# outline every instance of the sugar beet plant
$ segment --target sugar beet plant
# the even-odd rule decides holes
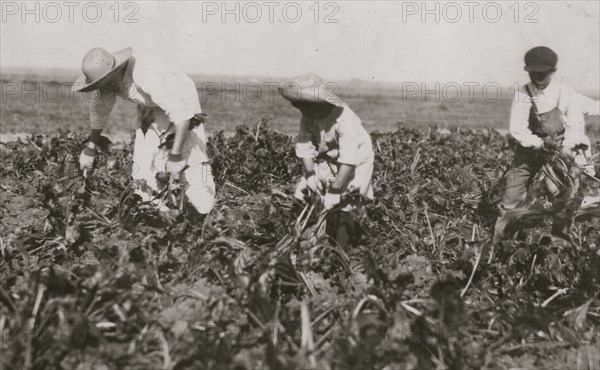
[[[501,179],[512,157],[510,143],[494,131],[454,131],[450,136],[433,128],[425,131],[403,128],[392,134],[372,134],[376,157],[374,184],[377,199],[368,205],[359,242],[351,250],[342,250],[326,237],[325,212],[317,198],[303,205],[289,196],[301,171],[293,152],[293,139],[269,129],[266,118],[258,128],[239,127],[233,136],[211,135],[208,146],[218,190],[216,208],[203,220],[184,206],[184,212],[164,212],[138,198],[134,190],[144,185],[130,180],[131,144],[119,148],[106,141],[94,172],[84,180],[75,163],[86,137],[66,133],[2,145],[2,206],[0,280],[1,368],[8,369],[252,369],[259,368],[366,369],[418,369],[599,368],[600,225],[590,214],[579,211],[575,201],[590,184],[568,182],[570,162],[559,180],[568,189],[574,224],[570,242],[550,236],[550,220],[554,214],[545,194],[535,191],[535,203],[518,222],[529,227],[519,239],[492,246],[491,237],[502,186]]]

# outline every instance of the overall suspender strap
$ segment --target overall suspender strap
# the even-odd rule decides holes
[[[529,84],[525,84],[525,86],[524,86],[527,93],[531,100],[531,103],[533,107],[535,112],[538,113],[538,108],[534,98],[533,93]]]

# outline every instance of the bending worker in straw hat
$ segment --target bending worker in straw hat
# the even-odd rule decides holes
[[[587,164],[585,159],[591,156],[590,140],[585,133],[584,115],[599,115],[600,103],[577,93],[570,87],[553,78],[558,59],[556,53],[547,47],[541,46],[529,50],[525,56],[525,69],[529,74],[530,82],[521,87],[516,93],[512,106],[510,120],[510,133],[518,143],[512,164],[506,175],[506,185],[501,206],[501,215],[496,223],[494,239],[498,241],[505,238],[505,213],[509,210],[524,206],[527,201],[527,190],[529,183],[542,166],[540,151],[559,149],[570,156],[588,173],[593,173],[593,165]],[[568,220],[555,220],[553,227],[553,234],[564,237],[568,232]]]
[[[354,191],[360,194],[362,198],[373,199],[373,192],[371,181],[373,171],[374,155],[370,136],[362,125],[361,121],[351,109],[334,94],[328,90],[320,77],[312,73],[296,77],[283,87],[278,88],[283,97],[291,102],[292,106],[298,109],[302,114],[296,146],[296,155],[303,161],[305,172],[298,184],[295,197],[302,200],[307,193],[311,192],[322,195],[325,207],[331,209],[339,205],[343,197]],[[355,239],[355,217],[362,209],[362,201],[351,201],[336,212],[332,212],[327,219],[328,233],[344,248]]]
[[[194,82],[180,70],[153,56],[137,55],[129,48],[111,54],[102,48],[93,48],[85,55],[82,65],[83,75],[74,83],[73,90],[83,92],[93,91],[90,107],[90,119],[92,131],[89,142],[80,157],[80,169],[92,169],[97,145],[102,131],[105,127],[117,98],[138,104],[138,112],[151,119],[143,123],[142,128],[137,129],[134,148],[132,175],[134,179],[144,180],[151,189],[157,190],[156,176],[158,172],[166,171],[175,179],[179,179],[183,172],[187,183],[186,196],[200,214],[207,214],[214,204],[215,186],[211,173],[206,150],[206,137],[201,119],[201,109]],[[150,195],[146,194],[148,201]]]

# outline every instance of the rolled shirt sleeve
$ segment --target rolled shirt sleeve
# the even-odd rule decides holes
[[[111,112],[116,101],[116,93],[102,91],[98,89],[93,91],[92,99],[89,106],[90,122],[91,127],[94,131],[98,129],[103,130],[106,126]]]
[[[564,147],[568,149],[572,149],[576,146],[582,144],[589,146],[591,145],[590,141],[585,132],[585,120],[584,115],[598,115],[599,113],[598,102],[576,92],[571,87],[565,87],[563,94],[567,96],[568,105],[566,108],[566,121]]]
[[[353,114],[342,114],[337,123],[336,124],[336,129],[339,140],[339,153],[338,162],[341,164],[353,165],[354,167],[358,162],[359,150],[364,129],[359,118]]]
[[[585,115],[596,116],[600,115],[600,100],[597,100],[591,99],[583,95],[579,94],[580,98],[580,103],[582,107],[582,111]]]
[[[529,115],[531,107],[531,98],[528,96],[524,86],[515,93],[515,94],[510,113],[510,123],[509,127],[511,135],[524,147],[540,148],[543,144],[543,140],[534,134],[529,128]]]
[[[308,120],[303,116],[300,121],[300,125],[295,148],[296,156],[299,158],[316,158],[317,154],[316,148],[313,142],[312,134],[308,126]]]
[[[153,102],[165,112],[170,121],[176,124],[190,119],[196,114],[201,113],[201,109],[197,91],[194,82],[184,73],[178,69],[161,60],[151,60],[151,63],[145,60],[143,60],[136,65],[133,78],[136,83],[149,95]]]

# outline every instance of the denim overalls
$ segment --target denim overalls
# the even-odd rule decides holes
[[[506,175],[506,186],[501,206],[504,209],[512,209],[526,205],[527,199],[527,190],[533,178],[544,163],[540,151],[533,148],[526,148],[517,143],[513,161]],[[539,113],[531,90],[529,85],[525,85],[525,88],[532,101],[529,118],[529,128],[533,134],[543,139],[547,137],[552,137],[555,144],[561,148],[564,137],[565,127],[558,105],[550,111],[543,113]]]

